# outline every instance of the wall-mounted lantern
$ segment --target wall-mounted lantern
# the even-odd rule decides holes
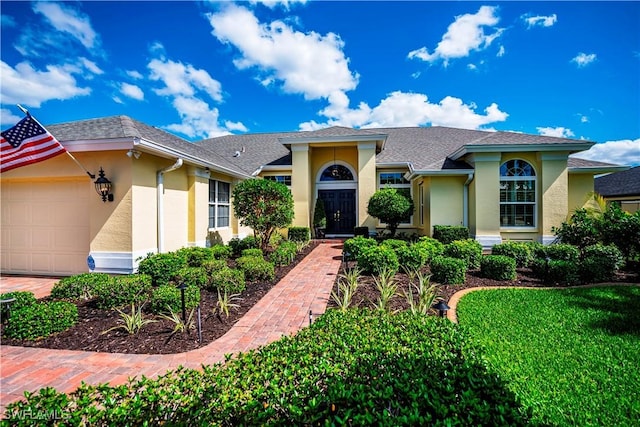
[[[102,167],[100,167],[99,174],[98,178],[96,179],[94,183],[96,191],[101,198],[103,202],[109,201],[112,202],[114,201],[114,197],[112,193],[111,195],[112,182],[105,177]]]

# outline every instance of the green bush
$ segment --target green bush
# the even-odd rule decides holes
[[[428,259],[428,252],[418,245],[414,244],[415,245],[400,247],[395,251],[397,256],[400,267],[408,271],[418,270],[425,265]]]
[[[580,255],[579,249],[573,245],[560,243],[561,244],[554,244],[546,246],[542,245],[537,248],[535,252],[535,258],[542,259],[548,258],[552,260],[557,260],[578,263]]]
[[[442,256],[436,256],[431,261],[431,265],[432,281],[442,284],[464,284],[466,279],[467,264],[465,260],[461,259]]]
[[[426,236],[421,236],[414,245],[418,247],[427,254],[427,262],[436,256],[443,254],[444,250],[444,244],[436,239]]]
[[[515,259],[509,256],[503,255],[488,255],[481,258],[480,275],[484,277],[496,280],[514,280],[517,278],[516,267],[517,263]]]
[[[222,244],[217,244],[210,247],[210,250],[212,254],[214,259],[219,260],[225,260],[231,257],[233,253],[233,251],[231,247],[230,246],[226,246]]]
[[[303,242],[305,243],[310,241],[311,235],[309,227],[289,227],[288,232],[288,240],[295,242]]]
[[[90,299],[95,296],[97,288],[113,281],[112,277],[105,273],[84,273],[77,275],[63,278],[53,286],[51,293],[51,297],[55,299],[68,299],[73,300],[86,299]]]
[[[176,254],[184,259],[188,267],[200,267],[204,263],[209,260],[213,259],[213,254],[210,248],[193,246],[195,247],[188,247],[182,248],[176,251]]]
[[[34,292],[22,291],[16,291],[12,292],[0,294],[0,300],[5,300],[14,299],[15,301],[7,304],[3,304],[1,309],[0,316],[3,322],[9,317],[9,313],[13,311],[21,309],[21,308],[33,305],[37,303],[37,301],[33,293]]]
[[[375,239],[370,238],[366,237],[358,236],[353,238],[346,240],[343,245],[343,252],[349,254],[348,260],[352,261],[357,259],[360,254],[366,249],[377,246],[378,245]]]
[[[263,257],[263,253],[261,249],[257,248],[249,248],[251,249],[246,249],[241,252],[241,256],[244,257],[252,256],[253,257],[258,257],[262,258]]]
[[[66,330],[73,326],[77,322],[78,316],[77,307],[72,303],[64,301],[55,301],[51,302],[41,302],[25,306],[19,309],[13,310],[5,328],[4,333],[7,337],[18,339],[34,340],[38,338],[44,338],[54,333]]]
[[[264,260],[264,258],[255,256],[242,256],[236,260],[237,265],[244,273],[246,280],[250,282],[261,281],[270,281],[275,279],[275,267],[273,263]]]
[[[172,285],[163,285],[154,289],[151,296],[149,310],[154,313],[160,313],[172,311],[176,313],[181,311],[181,290]],[[190,286],[185,289],[185,308],[189,310],[198,306],[200,302],[200,289],[195,286]]]
[[[169,284],[172,278],[176,275],[179,270],[187,265],[185,258],[173,252],[170,253],[150,254],[144,259],[140,261],[138,268],[138,273],[151,276],[153,286],[159,286]]]
[[[242,239],[234,238],[229,241],[229,246],[232,250],[232,256],[237,257],[241,256],[242,251],[246,249],[251,249],[260,248],[260,242],[256,237],[252,236],[248,236]]]
[[[398,258],[394,250],[387,246],[374,246],[365,249],[357,256],[357,265],[362,269],[365,274],[379,275],[384,271],[397,272],[399,268]]]
[[[584,248],[580,265],[580,276],[583,282],[589,283],[609,281],[615,276],[616,271],[620,269],[624,264],[624,258],[622,252],[614,245],[607,245],[597,244]]]
[[[531,265],[533,275],[542,281],[543,283],[553,285],[573,285],[579,282],[578,266],[577,262],[559,259],[545,258],[536,258]]]
[[[211,272],[208,282],[208,287],[210,290],[214,290],[218,289],[222,291],[226,291],[231,294],[241,293],[246,287],[246,282],[244,272],[238,269],[232,269],[226,266]]]
[[[205,263],[204,263],[202,267],[206,274],[208,278],[218,270],[226,268],[228,268],[228,265],[226,261],[221,259],[220,260],[216,259],[213,260]]]
[[[173,278],[171,284],[178,285],[196,286],[200,288],[203,288],[207,286],[208,279],[207,270],[203,267],[185,267],[180,269]],[[208,266],[210,261],[203,264]]]
[[[447,244],[457,240],[465,240],[470,238],[469,230],[468,227],[462,226],[440,225],[434,225],[433,230],[433,238],[441,242],[446,245]]]
[[[533,260],[533,255],[530,244],[522,242],[506,242],[494,245],[492,248],[492,255],[498,255],[507,256],[514,259],[517,267],[521,268],[528,267]]]
[[[367,208],[367,213],[377,219],[386,224],[392,238],[393,238],[400,223],[409,220],[414,210],[414,203],[409,193],[405,193],[395,188],[384,188],[375,192],[368,201]]]
[[[295,258],[297,251],[297,244],[293,241],[283,241],[274,251],[269,254],[269,260],[276,265],[281,266],[285,266],[291,264]]]
[[[237,355],[220,365],[204,366],[202,370],[180,368],[154,379],[138,378],[123,386],[83,385],[71,395],[65,395],[49,389],[9,405],[6,414],[11,422],[26,425],[32,421],[19,418],[18,413],[51,413],[54,409],[68,417],[68,425],[325,425],[495,425],[526,426],[531,413],[519,404],[515,395],[482,358],[483,353],[472,341],[463,328],[435,317],[401,313],[396,315],[370,310],[329,310],[308,328],[254,351]]]
[[[482,245],[474,239],[468,239],[464,240],[457,240],[445,245],[443,254],[445,257],[456,258],[465,260],[469,269],[476,269],[480,268],[480,260],[482,256]]]
[[[382,246],[388,247],[395,251],[400,248],[407,247],[408,247],[408,242],[403,240],[390,238],[381,241],[380,244]]]
[[[105,309],[117,307],[127,304],[135,303],[137,304],[147,300],[152,286],[152,281],[150,276],[143,274],[131,274],[133,275],[114,276],[111,281],[107,282],[101,283],[95,288],[96,304],[99,308]]]

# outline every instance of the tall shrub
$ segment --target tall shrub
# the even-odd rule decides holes
[[[399,192],[394,188],[385,188],[375,192],[369,200],[367,207],[367,213],[372,216],[380,220],[382,222],[386,224],[393,238],[400,223],[409,219],[414,209],[414,204],[411,198]]]

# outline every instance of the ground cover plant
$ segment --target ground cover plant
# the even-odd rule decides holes
[[[640,417],[640,320],[640,286],[615,286],[548,290],[512,289],[473,292],[463,297],[458,305],[457,313],[460,324],[472,337],[482,345],[487,359],[525,406],[532,409],[534,422],[551,425],[570,426],[606,425],[627,426],[636,425]]]
[[[407,312],[395,316],[383,311],[361,309],[344,311],[331,310],[293,337],[286,337],[265,347],[231,358],[223,365],[205,366],[202,371],[179,369],[154,380],[142,378],[118,387],[84,385],[68,396],[48,388],[27,396],[27,400],[10,404],[5,414],[13,425],[26,425],[31,420],[20,420],[20,413],[61,413],[69,425],[429,425],[483,425],[512,426],[527,425],[529,415],[503,381],[487,367],[472,339],[458,326],[446,320]]]

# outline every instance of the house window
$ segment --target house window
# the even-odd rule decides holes
[[[225,182],[214,180],[209,180],[209,228],[220,228],[229,226],[230,208],[230,184]]]
[[[291,186],[291,175],[267,175],[269,176],[264,176],[264,179],[272,181],[281,183],[289,187]]]
[[[409,198],[413,197],[412,196],[411,191],[411,186],[410,182],[405,179],[403,172],[381,172],[379,176],[379,188],[395,188],[397,192],[404,195]],[[412,218],[410,217],[400,223],[401,224],[412,224]]]
[[[320,181],[354,181],[354,177],[351,171],[345,166],[338,164],[334,164],[323,171],[320,177]]]
[[[536,176],[535,171],[530,164],[522,160],[511,160],[502,164],[500,170],[500,222],[502,227],[536,227]]]

